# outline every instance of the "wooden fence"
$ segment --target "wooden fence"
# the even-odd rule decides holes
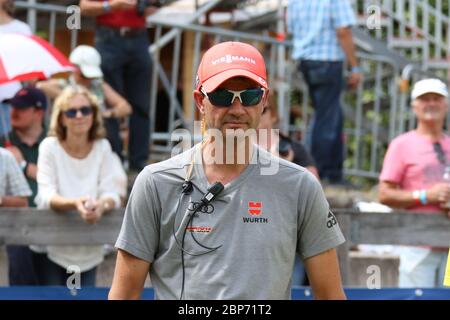
[[[348,282],[350,269],[349,266],[349,251],[352,246],[360,244],[412,245],[423,246],[450,247],[450,220],[446,214],[425,214],[400,211],[389,213],[383,213],[375,212],[371,213],[345,209],[334,210],[342,230],[347,241],[338,248],[338,253],[344,285]]]
[[[347,242],[339,247],[338,251],[344,284],[348,283],[349,271],[349,252],[351,247],[358,244],[379,244],[433,246],[446,247],[450,246],[450,219],[444,214],[417,214],[408,212],[380,213],[368,213],[345,209],[334,210]],[[52,211],[42,211],[26,208],[21,209],[11,208],[1,208],[0,213],[0,244],[36,244],[77,245],[114,244],[120,229],[123,216],[123,210],[116,210],[108,214],[98,223],[94,225],[87,225],[80,219],[79,214],[75,212],[56,214]]]

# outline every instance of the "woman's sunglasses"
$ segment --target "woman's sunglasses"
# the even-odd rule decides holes
[[[66,117],[69,118],[75,118],[77,115],[80,111],[82,116],[87,116],[91,114],[92,114],[93,110],[92,106],[84,106],[80,108],[72,108],[68,109],[63,112]]]
[[[224,89],[218,89],[209,93],[206,93],[202,86],[200,90],[209,100],[214,106],[219,107],[230,107],[236,97],[238,97],[242,105],[247,107],[256,105],[261,102],[264,92],[264,88],[256,88],[248,89],[240,91],[236,91]]]

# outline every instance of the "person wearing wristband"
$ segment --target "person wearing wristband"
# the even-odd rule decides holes
[[[349,88],[356,88],[361,79],[361,71],[356,56],[351,27],[356,24],[356,19],[349,0],[330,1],[290,0],[288,6],[288,16],[287,20],[288,30],[293,39],[292,59],[298,61],[299,69],[308,88],[314,110],[314,118],[307,138],[307,142],[318,169],[321,180],[331,184],[347,186],[348,184],[343,179],[344,146],[343,137],[343,114],[340,102],[340,97],[344,84],[343,69],[344,61],[347,57],[350,68],[348,83]]]
[[[380,202],[392,207],[431,214],[446,212],[450,219],[450,212],[447,203],[450,199],[450,183],[443,178],[450,164],[450,136],[444,133],[444,124],[448,111],[448,92],[446,84],[437,79],[425,79],[419,81],[414,85],[411,95],[412,107],[417,119],[417,127],[413,130],[400,135],[391,141],[384,159],[382,171],[380,175],[379,198]],[[399,286],[404,287],[435,287],[442,286],[448,248],[400,247]]]
[[[0,138],[0,146],[3,146],[14,155],[16,161],[24,175],[32,192],[28,199],[28,207],[35,207],[34,198],[37,193],[37,185],[36,178],[38,153],[39,145],[46,136],[46,130],[44,126],[44,121],[47,105],[47,100],[43,92],[33,87],[24,87],[17,92],[9,102],[11,106],[11,125],[12,129],[8,136]],[[32,252],[28,246],[16,245],[11,245],[7,247],[9,262],[9,281],[10,285],[37,285],[32,259]]]
[[[129,140],[128,157],[130,170],[138,172],[144,168],[147,163],[149,155],[150,131],[150,95],[151,61],[148,50],[150,45],[146,26],[146,17],[156,11],[156,7],[148,6],[142,9],[137,0],[81,0],[79,3],[82,15],[95,17],[96,23],[95,46],[102,58],[101,66],[105,81],[131,104],[132,110],[129,123]]]

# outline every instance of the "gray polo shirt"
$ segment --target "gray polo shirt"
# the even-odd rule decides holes
[[[291,279],[296,251],[304,260],[337,246],[345,241],[327,202],[320,184],[314,176],[302,167],[275,157],[255,146],[251,164],[219,194],[211,204],[194,216],[192,225],[188,225],[183,249],[191,254],[184,253],[185,283],[184,299],[290,299]],[[139,175],[133,187],[126,210],[121,231],[115,246],[151,264],[150,274],[157,299],[179,299],[182,281],[181,243],[186,225],[192,212],[209,186],[201,164],[194,165],[192,180],[195,189],[191,194],[181,196],[181,188],[193,156],[198,160],[201,156],[198,146],[168,160],[147,166]],[[278,162],[278,171],[271,175],[261,174],[261,167]],[[205,255],[196,255],[208,250],[203,247],[221,247]]]

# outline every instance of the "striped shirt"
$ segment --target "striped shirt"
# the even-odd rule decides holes
[[[13,155],[5,149],[0,147],[0,196],[16,196],[27,197],[31,195],[31,191],[23,174]]]
[[[350,27],[356,24],[356,18],[352,9],[350,0],[289,0],[287,21],[289,33],[293,35],[293,42],[294,46],[292,54],[293,59],[328,61],[344,61],[345,55],[339,43],[336,33],[336,28]]]

